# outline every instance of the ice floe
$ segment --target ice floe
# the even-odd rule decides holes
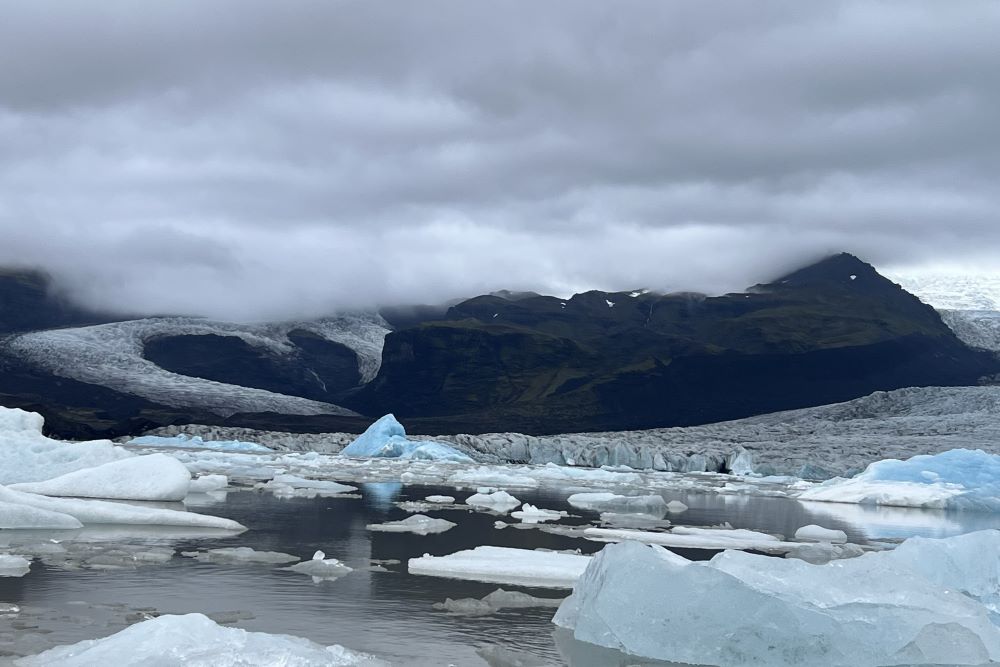
[[[408,560],[408,571],[412,574],[481,581],[491,583],[549,588],[572,588],[574,583],[587,567],[592,557],[583,555],[492,546],[482,546],[469,550],[465,550],[444,556],[426,555]]]
[[[225,518],[182,511],[100,500],[50,497],[0,487],[0,504],[21,505],[71,517],[83,524],[120,524],[215,528],[228,531],[241,532],[247,529],[235,521]],[[48,524],[52,518],[50,515],[40,516]]]
[[[530,524],[542,523],[550,521],[555,521],[568,515],[565,511],[559,511],[540,508],[527,503],[523,503],[521,510],[511,512],[512,517],[518,519],[523,523]]]
[[[0,554],[0,577],[22,577],[30,571],[31,561],[23,556],[14,554]]]
[[[51,496],[158,501],[180,501],[188,494],[191,476],[187,468],[177,460],[167,455],[157,453],[113,461],[89,468],[74,471],[43,481],[18,483],[9,485],[10,489]]]
[[[271,448],[255,443],[236,440],[221,441],[205,440],[200,436],[194,435],[179,434],[174,436],[167,436],[145,435],[129,439],[123,444],[135,446],[142,446],[162,448],[185,448],[208,449],[222,451],[257,452],[271,452]]]
[[[873,553],[824,565],[728,551],[707,562],[691,562],[660,547],[626,543],[610,546],[596,556],[554,618],[556,624],[570,629],[577,639],[646,658],[705,665],[764,664],[776,666],[814,664],[840,666],[918,664],[986,664],[1000,659],[1000,629],[991,621],[990,610],[968,594],[969,589],[996,592],[997,555],[1000,551],[1000,532],[942,540],[916,540],[903,551]]]
[[[464,503],[472,507],[481,508],[500,513],[506,513],[520,505],[521,503],[518,499],[503,490],[490,493],[476,493],[466,499]]]
[[[544,598],[517,591],[507,591],[499,588],[480,599],[475,598],[447,599],[442,603],[434,603],[432,608],[464,616],[487,616],[506,609],[539,608],[557,608],[564,598]]]
[[[275,665],[285,665],[289,667],[336,667],[373,666],[385,664],[371,656],[351,651],[339,645],[325,647],[305,639],[288,635],[271,634],[221,626],[202,614],[165,615],[138,623],[108,637],[57,647],[36,655],[15,660],[16,667],[39,667],[51,665],[66,667],[94,667],[100,665],[115,665],[123,667],[180,667],[184,666],[219,667],[269,667]]]
[[[380,524],[369,524],[365,527],[371,531],[379,532],[412,533],[423,535],[445,532],[458,524],[444,519],[430,517],[420,514],[416,514],[402,520],[385,522]]]
[[[588,527],[583,530],[583,536],[594,541],[614,542],[631,541],[677,548],[721,550],[727,549],[760,551],[769,553],[782,554],[793,550],[802,545],[794,542],[787,542],[773,535],[744,529],[709,528],[686,526],[674,526],[664,531],[648,531],[616,528]]]
[[[326,554],[322,551],[316,551],[311,559],[290,566],[283,569],[311,576],[314,581],[335,580],[350,573],[354,569],[334,558],[326,559]]]
[[[847,539],[847,535],[844,531],[832,529],[828,529],[814,524],[811,524],[797,529],[794,535],[796,540],[812,542],[846,543]]]
[[[576,507],[602,512],[626,513],[631,512],[662,516],[669,510],[666,502],[660,495],[627,496],[606,492],[584,492],[570,495],[567,502]]]
[[[299,557],[287,553],[271,551],[260,551],[247,547],[236,547],[234,548],[220,548],[201,551],[186,551],[181,553],[182,556],[193,558],[200,561],[215,563],[270,563],[281,564],[298,561]]]

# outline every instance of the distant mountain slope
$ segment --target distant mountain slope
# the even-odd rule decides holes
[[[386,337],[382,368],[375,379],[346,403],[366,415],[387,412],[457,430],[513,430],[535,433],[690,425],[847,400],[878,391],[910,386],[975,384],[979,377],[997,371],[996,359],[965,347],[934,310],[851,255],[840,254],[742,293],[720,296],[588,292],[566,299],[527,296],[516,301],[495,296],[479,296],[451,307],[446,318],[395,331]]]
[[[110,315],[93,312],[77,307],[53,292],[51,279],[42,272],[30,270],[0,269],[0,335],[18,332],[113,321],[118,318]]]

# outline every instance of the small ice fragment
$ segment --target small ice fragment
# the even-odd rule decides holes
[[[800,528],[794,534],[795,539],[800,541],[811,542],[846,543],[847,539],[845,531],[829,529],[816,525],[808,525]]]

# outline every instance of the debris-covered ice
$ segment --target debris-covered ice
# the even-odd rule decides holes
[[[942,540],[915,540],[896,551],[879,552],[822,565],[728,550],[707,562],[691,562],[660,547],[628,543],[611,545],[596,556],[554,618],[555,623],[571,630],[577,639],[648,658],[704,665],[762,664],[778,666],[816,664],[835,666],[920,664],[987,664],[1000,659],[1000,629],[991,621],[991,611],[975,598],[995,594],[1000,532],[989,531]]]

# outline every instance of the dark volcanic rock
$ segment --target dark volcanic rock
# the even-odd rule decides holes
[[[980,376],[996,370],[996,360],[965,347],[932,309],[853,256],[843,253],[743,293],[719,296],[587,292],[568,299],[527,295],[514,300],[493,295],[477,297],[451,307],[445,320],[432,321],[391,333],[386,340],[381,371],[376,379],[352,398],[348,405],[367,414],[395,413],[399,418],[432,422],[453,431],[517,430],[532,433],[643,428],[696,424],[851,399],[876,391],[910,386],[974,384]]]

